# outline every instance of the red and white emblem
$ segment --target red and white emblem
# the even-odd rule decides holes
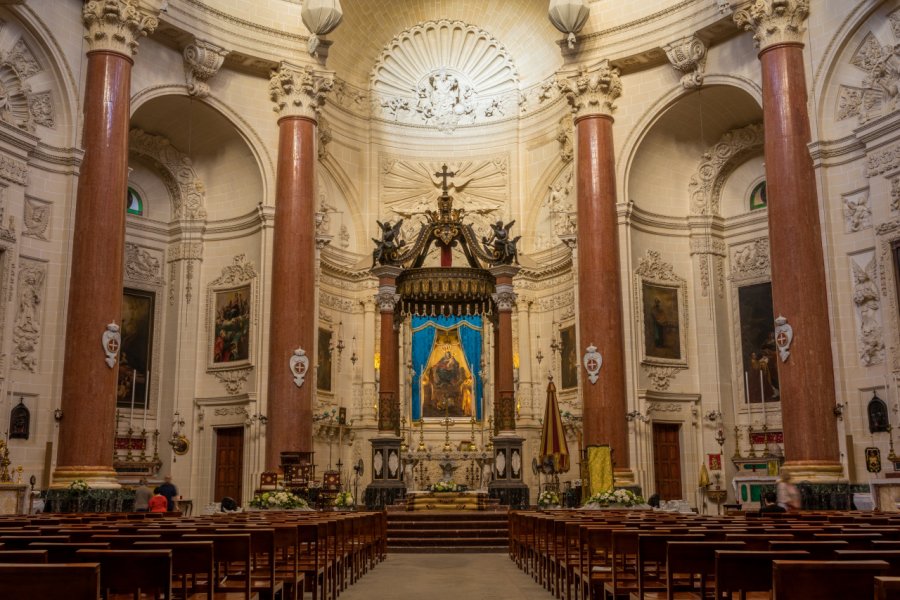
[[[293,381],[297,387],[302,387],[309,368],[309,359],[306,355],[306,351],[301,348],[296,348],[289,360],[289,367],[291,372],[294,377]]]
[[[790,348],[793,337],[793,331],[791,326],[787,322],[787,318],[780,316],[774,320],[776,326],[774,331],[776,347],[777,347],[781,361],[784,362],[790,357]]]
[[[587,348],[583,358],[583,363],[588,375],[590,383],[594,384],[597,382],[602,363],[602,355],[598,352],[596,347],[592,344],[587,347]]]
[[[106,356],[105,361],[109,368],[113,368],[117,361],[117,357],[121,344],[121,336],[119,326],[113,322],[107,325],[101,339],[103,349]]]

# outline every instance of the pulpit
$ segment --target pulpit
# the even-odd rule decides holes
[[[494,440],[494,463],[493,480],[489,485],[490,497],[499,499],[500,504],[507,505],[511,508],[525,508],[529,506],[529,488],[524,483],[522,478],[523,454],[523,438],[515,436],[496,436]]]

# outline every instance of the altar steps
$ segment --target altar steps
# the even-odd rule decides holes
[[[505,509],[496,511],[428,512],[387,512],[387,543],[389,552],[410,553],[452,553],[471,552],[494,553],[507,551],[509,536],[507,513]]]

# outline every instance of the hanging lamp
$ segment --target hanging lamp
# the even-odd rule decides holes
[[[340,23],[343,15],[340,0],[304,0],[301,15],[302,21],[311,34],[308,40],[308,53],[314,56],[321,42],[320,37],[332,32]]]
[[[567,34],[568,47],[574,50],[576,38],[575,34],[580,31],[586,22],[590,13],[590,10],[587,4],[587,0],[550,0],[548,12],[548,16],[552,24],[560,31]]]

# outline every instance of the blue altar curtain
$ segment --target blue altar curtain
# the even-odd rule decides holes
[[[449,330],[457,329],[463,353],[474,378],[475,413],[476,419],[480,421],[482,417],[483,384],[480,371],[482,355],[482,330],[483,322],[481,316],[412,316],[412,362],[414,371],[412,379],[412,415],[414,422],[422,418],[421,376],[432,352],[438,329]]]

